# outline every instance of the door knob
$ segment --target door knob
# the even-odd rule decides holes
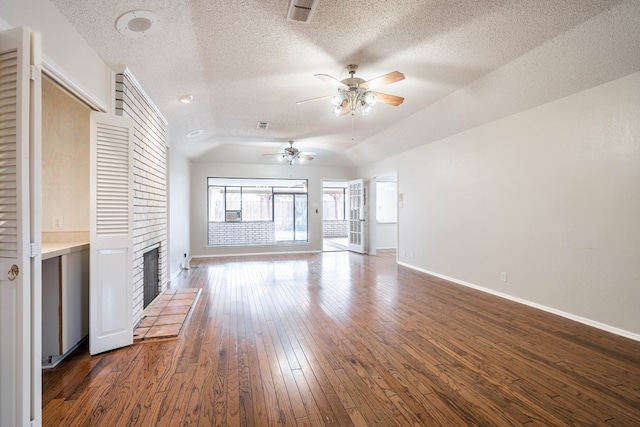
[[[17,265],[13,264],[15,265],[12,265],[7,275],[8,279],[11,281],[15,280],[19,273],[19,269]]]

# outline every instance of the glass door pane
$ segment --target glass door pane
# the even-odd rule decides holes
[[[293,194],[274,194],[274,214],[275,236],[275,241],[294,241],[294,214],[293,216],[294,208]]]
[[[294,237],[296,241],[307,241],[308,237],[307,228],[307,194],[294,194],[295,222],[295,230]]]

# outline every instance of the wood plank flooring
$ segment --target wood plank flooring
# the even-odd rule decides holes
[[[364,256],[347,252],[220,258],[192,261],[192,268],[173,283],[174,287],[203,289],[178,339],[142,343],[91,358],[84,348],[56,368],[43,373],[43,421],[45,426],[400,426],[554,426],[575,425],[640,426],[640,342],[626,339],[396,265],[393,251],[381,251],[378,256]]]

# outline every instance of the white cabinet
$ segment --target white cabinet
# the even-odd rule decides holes
[[[75,348],[88,335],[89,319],[89,255],[88,244],[71,243],[69,244],[43,245],[42,334],[42,357],[43,367],[52,367]]]

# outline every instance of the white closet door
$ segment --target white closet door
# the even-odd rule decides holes
[[[39,134],[39,123],[35,123],[31,129],[31,109],[39,106],[37,85],[39,81],[39,63],[31,64],[31,34],[27,29],[17,28],[0,33],[0,426],[29,425],[31,418],[31,394],[33,385],[32,370],[33,351],[31,337],[31,304],[30,213],[30,139]],[[32,90],[35,94],[33,105],[30,101]],[[29,76],[34,76],[33,84]]]
[[[133,127],[130,119],[122,117],[93,112],[91,116],[91,186],[90,289],[90,329],[89,333],[90,353],[97,354],[132,344],[133,340],[132,288],[133,274],[132,266],[133,260]]]
[[[348,250],[360,253],[365,253],[365,238],[366,236],[364,224],[364,204],[365,202],[364,183],[362,179],[358,179],[349,182],[349,219],[348,242]]]

